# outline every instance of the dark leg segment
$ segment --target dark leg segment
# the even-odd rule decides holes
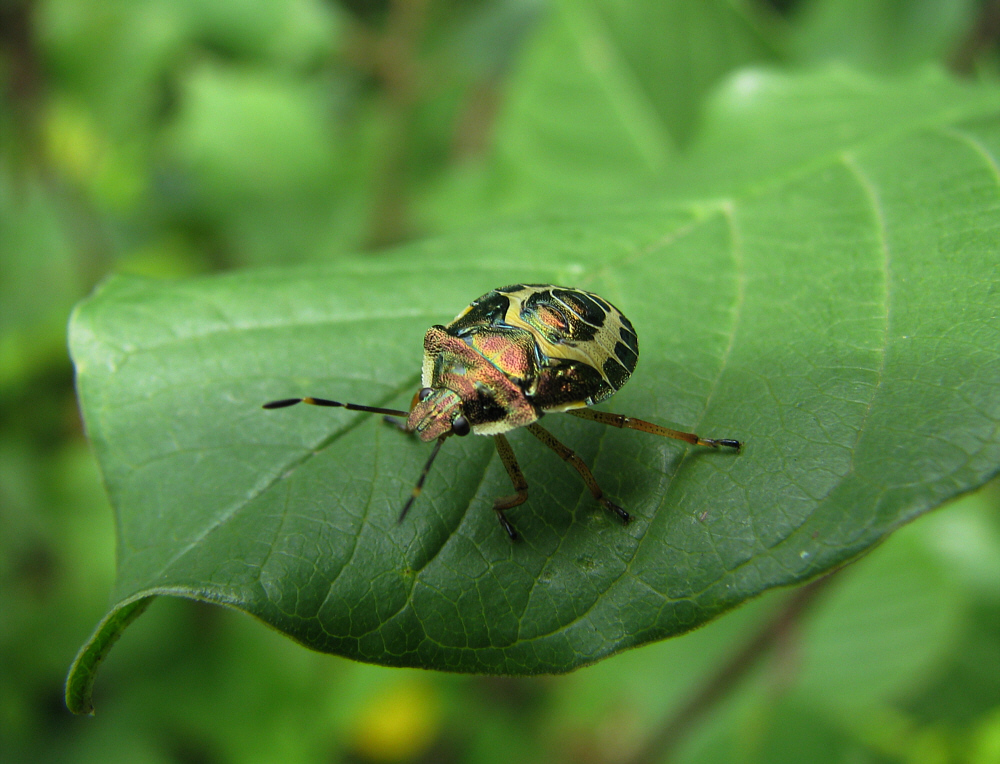
[[[423,485],[434,461],[444,442],[446,436],[438,439],[426,463],[410,496],[406,502],[401,512],[398,522],[402,523],[411,506],[422,491]]]
[[[407,423],[405,419],[401,419],[395,416],[387,415],[383,417],[383,421],[401,431],[407,433],[412,434],[412,431],[406,429],[406,425]]]
[[[504,510],[512,508],[524,503],[528,497],[528,486],[507,438],[501,434],[496,434],[493,439],[498,453],[511,480],[516,493],[512,495],[495,498],[493,507],[498,517],[499,522],[512,540],[516,540],[518,535],[506,517]]]
[[[542,442],[558,454],[565,461],[578,471],[593,497],[604,507],[618,516],[626,524],[632,519],[625,510],[604,497],[603,492],[590,470],[581,458],[557,439],[548,431],[536,423],[532,423],[525,427]]]
[[[669,429],[643,420],[621,415],[581,408],[570,410],[566,412],[580,418],[615,427],[632,429],[666,437],[682,440],[692,444],[717,448],[721,446],[732,448],[739,452],[742,447],[741,441],[730,439],[712,439],[702,438],[696,434]]]

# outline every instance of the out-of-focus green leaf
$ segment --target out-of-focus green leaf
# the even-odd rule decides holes
[[[997,647],[1000,642],[1000,604],[980,601],[971,609],[962,635],[956,642],[945,664],[937,673],[936,679],[915,697],[908,699],[906,706],[917,721],[943,723],[956,728],[967,725],[975,727],[979,718],[987,717],[1000,706],[1000,657]]]
[[[960,697],[966,687],[996,687],[990,680],[997,660],[987,659],[984,650],[973,653],[987,672],[983,682],[956,679],[952,674],[940,676],[951,655],[961,655],[971,647],[959,634],[970,615],[970,603],[949,563],[927,548],[927,540],[956,512],[969,516],[961,506],[982,498],[982,491],[951,503],[947,509],[901,530],[840,576],[818,600],[800,626],[775,644],[765,668],[739,689],[712,721],[726,731],[699,732],[692,742],[692,750],[717,736],[733,747],[725,757],[693,758],[697,760],[795,761],[791,751],[798,750],[802,761],[842,760],[841,750],[861,747],[850,730],[928,688]],[[611,740],[618,749],[637,747],[679,706],[713,679],[715,673],[778,608],[787,593],[775,591],[691,634],[621,654],[567,677],[554,692],[554,713],[546,725],[585,749],[597,748]],[[804,717],[810,719],[808,744],[799,739]],[[818,740],[830,750],[821,756],[809,750]],[[692,760],[680,754],[678,761]]]
[[[206,66],[195,69],[185,83],[178,120],[173,128],[172,147],[181,164],[193,175],[200,204],[226,209],[315,193],[331,180],[335,159],[333,134],[324,120],[318,91],[296,81],[279,78],[264,72],[243,71]]]
[[[972,33],[971,27],[979,2],[972,0],[816,0],[801,4],[801,11],[795,16],[790,37],[793,50],[797,58],[805,62],[836,60],[862,68],[881,71],[904,71],[920,64],[935,61],[942,62],[955,52],[963,36]]]
[[[66,233],[61,228],[58,209],[37,178],[0,170],[0,389],[8,391],[27,382],[33,374],[55,362],[65,365],[65,345],[64,332],[67,313],[84,288]]]
[[[114,608],[84,649],[67,685],[71,709],[87,710],[94,666],[118,632],[116,615],[159,593],[193,597],[244,609],[311,647],[373,662],[492,673],[527,674],[568,670],[631,646],[685,631],[767,589],[807,580],[857,555],[903,523],[988,479],[1000,466],[1000,330],[995,319],[998,247],[1000,100],[992,91],[959,93],[942,86],[936,113],[831,151],[837,131],[811,156],[794,140],[770,181],[717,198],[641,202],[550,216],[322,268],[260,271],[170,285],[116,278],[77,309],[70,333],[83,409],[119,520],[119,566]],[[515,281],[570,283],[598,291],[623,309],[638,329],[642,351],[637,373],[609,408],[747,443],[743,455],[712,452],[564,417],[552,417],[551,428],[590,464],[607,492],[634,514],[625,529],[599,510],[574,473],[522,432],[512,436],[532,491],[529,503],[511,514],[525,542],[511,545],[490,511],[493,497],[509,492],[509,483],[486,438],[449,441],[406,523],[395,521],[428,449],[368,416],[308,409],[261,412],[267,399],[309,394],[404,408],[418,384],[422,333],[492,287]],[[825,102],[816,94],[802,104],[806,112]],[[759,111],[769,109],[764,86]]]
[[[731,747],[723,755],[733,756],[733,747],[739,752],[739,758],[747,762],[774,764],[799,764],[805,760],[815,764],[836,764],[840,762],[856,760],[861,753],[860,747],[834,725],[830,719],[810,708],[796,704],[783,697],[776,700],[763,700],[740,720],[742,726],[728,732]],[[770,713],[761,713],[764,707]],[[711,757],[700,761],[713,761]],[[714,761],[724,760],[716,757]]]
[[[1000,707],[984,717],[975,730],[969,742],[969,761],[973,764],[989,764],[1000,756]]]
[[[550,17],[543,21],[508,86],[507,101],[497,129],[497,173],[505,184],[508,206],[520,207],[543,201],[620,193],[659,176],[674,160],[677,144],[689,138],[705,94],[724,74],[740,66],[772,59],[773,49],[764,21],[750,4],[713,0],[707,2],[590,0],[583,2],[555,2]]]
[[[217,47],[233,54],[255,59],[269,59],[284,67],[301,67],[314,64],[333,51],[339,35],[340,23],[337,4],[314,0],[217,0],[207,3],[196,0],[174,0],[171,4],[185,11],[192,34],[212,47]]]
[[[921,546],[920,537],[911,532],[902,535],[844,576],[803,628],[800,670],[795,690],[814,704],[858,717],[877,705],[899,699],[928,680],[955,642],[967,605],[953,576]]]
[[[770,592],[696,631],[679,637],[627,651],[561,678],[553,687],[543,729],[548,732],[552,749],[548,758],[555,759],[557,750],[597,752],[609,760],[625,751],[637,751],[663,722],[714,673],[781,604],[785,592]]]
[[[750,0],[705,0],[696,4],[683,0],[597,0],[592,3],[598,22],[606,33],[609,44],[617,48],[630,74],[648,99],[675,141],[682,143],[690,136],[700,112],[703,98],[724,75],[750,64],[774,60],[779,53],[778,28],[766,11],[768,5]]]
[[[225,231],[237,263],[308,259],[329,227],[335,200],[347,191],[340,183],[342,140],[325,113],[320,83],[305,82],[271,72],[206,65],[194,69],[184,82],[179,115],[169,131],[168,152],[181,174],[172,178],[172,203],[189,216],[218,226]]]
[[[954,503],[947,513],[936,514],[921,526],[925,545],[965,586],[973,594],[1000,607],[1000,481],[994,481],[984,489]]]
[[[997,89],[969,86],[931,68],[911,77],[877,80],[845,68],[833,67],[802,75],[790,75],[751,69],[736,74],[715,93],[706,107],[706,126],[689,149],[667,171],[654,188],[659,193],[668,193],[681,198],[752,193],[862,146],[876,149],[904,133],[932,133],[953,119],[948,115],[954,108],[967,113],[969,119],[992,113],[998,100]],[[921,178],[909,172],[904,177]]]
[[[119,140],[147,139],[150,123],[162,102],[163,94],[159,86],[165,71],[174,64],[185,43],[188,26],[179,4],[159,0],[109,0],[97,3],[86,0],[54,0],[39,5],[36,17],[40,40],[48,62],[62,87],[78,95]]]

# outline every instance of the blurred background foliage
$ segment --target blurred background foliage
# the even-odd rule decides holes
[[[99,719],[72,718],[62,704],[62,681],[73,655],[104,610],[114,575],[114,521],[81,429],[64,339],[70,307],[111,270],[171,278],[250,265],[326,260],[383,246],[550,204],[655,187],[657,175],[696,138],[704,104],[719,81],[743,66],[769,66],[791,71],[835,63],[889,78],[934,65],[960,78],[996,83],[1000,72],[1000,3],[990,0],[120,0],[0,0],[0,418],[0,615],[0,757],[6,762],[627,761],[790,596],[776,591],[686,637],[629,652],[568,676],[515,680],[384,669],[308,652],[241,615],[195,603],[160,599],[110,656],[97,688]],[[1000,491],[995,484],[901,531],[834,582],[803,619],[780,632],[769,657],[687,728],[673,759],[685,762],[1000,762]]]

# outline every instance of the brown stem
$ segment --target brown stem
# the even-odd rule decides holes
[[[35,15],[38,4],[25,0],[12,0],[0,3],[0,49],[4,51],[5,78],[0,79],[0,108],[8,109],[17,143],[6,157],[19,172],[14,174],[14,182],[39,181],[44,191],[61,215],[61,223],[69,232],[78,252],[75,265],[87,289],[106,273],[113,256],[113,245],[104,227],[103,221],[80,184],[67,180],[57,167],[53,165],[42,137],[46,99],[50,90],[41,52],[36,41]]]
[[[726,697],[767,654],[773,646],[784,641],[802,616],[814,603],[819,595],[834,577],[832,573],[797,590],[777,613],[767,622],[725,663],[670,716],[627,764],[664,764],[707,713]]]
[[[490,146],[492,130],[501,106],[501,83],[498,77],[490,77],[480,82],[473,87],[458,118],[452,142],[452,156],[455,161],[460,161],[480,158],[486,155]]]
[[[959,45],[951,57],[950,68],[955,72],[965,75],[972,74],[977,60],[987,48],[1000,42],[1000,0],[984,0],[977,17],[969,32]]]
[[[418,52],[426,24],[429,0],[393,0],[389,13],[385,33],[375,48],[375,71],[385,90],[388,127],[381,164],[375,179],[373,204],[368,233],[368,247],[375,248],[403,240],[409,232],[406,204],[407,196],[407,165],[411,149],[413,122],[423,80]]]
[[[5,52],[6,77],[0,81],[4,99],[22,141],[33,159],[38,152],[38,114],[42,98],[43,80],[39,53],[35,44],[33,25],[33,8],[28,2],[5,2],[0,7],[0,46]]]

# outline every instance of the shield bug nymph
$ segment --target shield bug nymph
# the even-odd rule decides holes
[[[598,423],[678,439],[695,445],[740,450],[741,441],[730,439],[709,439],[623,415],[590,410],[590,406],[607,399],[625,384],[637,364],[638,343],[632,324],[618,309],[596,294],[577,289],[547,285],[518,284],[494,290],[474,301],[446,326],[434,325],[425,333],[421,388],[414,397],[409,412],[310,397],[283,399],[264,404],[266,410],[302,403],[406,418],[402,428],[435,445],[398,519],[402,521],[420,492],[440,447],[450,435],[464,436],[472,433],[491,437],[516,493],[493,500],[499,522],[512,540],[518,536],[504,512],[527,501],[528,486],[505,433],[522,426],[577,470],[594,499],[626,524],[631,515],[606,497],[585,462],[537,422],[544,414],[563,412]]]

